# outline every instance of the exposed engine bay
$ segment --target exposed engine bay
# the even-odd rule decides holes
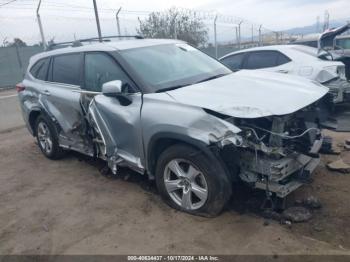
[[[318,152],[322,145],[323,139],[320,131],[318,125],[319,120],[312,106],[293,114],[282,116],[276,116],[253,119],[235,119],[229,118],[228,121],[233,121],[242,130],[239,134],[240,138],[235,138],[233,142],[236,146],[229,145],[228,139],[221,142],[224,146],[222,155],[240,155],[234,159],[226,158],[224,162],[228,163],[234,161],[238,162],[240,179],[256,188],[267,190],[276,194],[277,197],[283,198],[309,180],[312,172],[319,163],[319,157]]]

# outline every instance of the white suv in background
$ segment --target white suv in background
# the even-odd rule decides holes
[[[316,48],[300,45],[276,45],[274,46],[268,46],[252,48],[233,52],[220,58],[220,61],[230,68],[231,70],[236,71],[243,69],[254,70],[262,70],[300,76],[316,81],[328,87],[333,97],[333,102],[336,104],[350,101],[350,83],[346,80],[345,71],[345,66],[342,62],[336,61],[326,61],[321,59],[319,55],[330,56],[331,55],[323,51],[323,54],[319,54]]]

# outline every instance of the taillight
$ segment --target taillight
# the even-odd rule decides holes
[[[18,83],[16,86],[16,91],[19,92],[24,91],[25,90],[25,86],[21,83]]]

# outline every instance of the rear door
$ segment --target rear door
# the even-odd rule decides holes
[[[46,87],[42,92],[45,97],[44,101],[46,109],[57,121],[62,130],[60,138],[65,140],[64,144],[67,144],[80,151],[77,145],[83,139],[82,132],[84,122],[80,102],[80,87],[82,82],[83,62],[83,53],[72,53],[68,54],[53,56],[51,59],[48,75],[48,81]]]

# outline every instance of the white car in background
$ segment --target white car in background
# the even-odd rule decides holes
[[[300,76],[316,81],[328,87],[333,98],[333,103],[337,104],[350,101],[350,83],[346,80],[345,71],[345,66],[342,62],[336,61],[326,61],[319,58],[320,55],[327,56],[327,53],[319,54],[316,48],[300,45],[276,45],[274,46],[268,46],[252,48],[238,51],[228,54],[220,58],[219,60],[233,71],[237,71],[242,69],[253,70],[262,70]]]

